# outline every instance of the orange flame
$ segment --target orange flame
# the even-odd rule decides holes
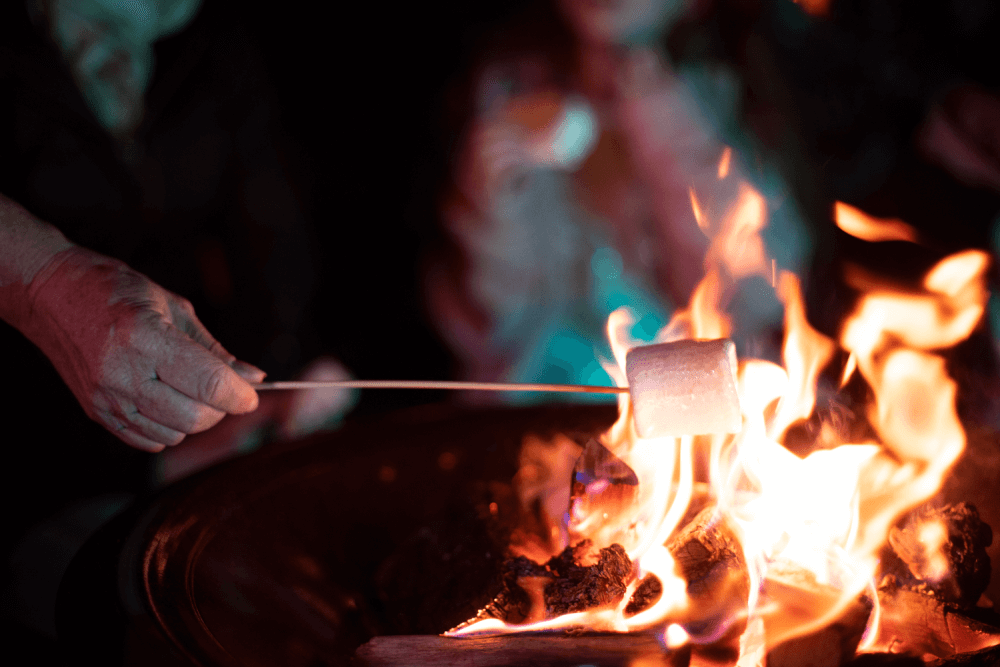
[[[799,279],[788,271],[778,271],[760,235],[767,224],[767,201],[747,183],[741,181],[733,201],[724,217],[711,221],[692,190],[688,192],[700,228],[714,231],[705,261],[707,274],[693,292],[687,309],[677,313],[656,340],[729,337],[732,325],[725,309],[738,281],[755,275],[769,279],[784,309],[783,365],[747,358],[739,366],[738,387],[744,429],[736,435],[698,436],[710,448],[710,486],[716,509],[737,532],[752,581],[743,618],[747,627],[740,641],[741,659],[749,664],[782,642],[834,622],[873,580],[878,553],[897,517],[932,496],[964,447],[965,436],[955,410],[956,384],[949,376],[941,351],[967,338],[983,316],[988,294],[984,280],[990,257],[981,251],[966,251],[943,259],[926,274],[918,290],[905,291],[851,266],[844,276],[862,295],[835,342],[809,325]],[[675,647],[692,639],[682,625],[692,603],[666,544],[689,507],[694,483],[694,437],[645,439],[637,436],[629,394],[620,394],[618,419],[602,438],[604,445],[636,472],[639,483],[634,504],[616,527],[597,520],[589,537],[599,546],[619,542],[638,567],[622,602],[613,608],[595,609],[515,626],[493,620],[476,622],[454,633],[464,635],[550,630],[584,625],[594,630],[621,632],[658,628],[666,645]],[[838,442],[800,458],[780,444],[791,426],[814,413],[817,379],[839,347],[849,354],[843,380],[858,371],[875,395],[867,414],[878,441],[857,443]],[[838,202],[836,213],[840,228],[866,240],[916,240],[916,233],[902,221],[879,221]],[[625,386],[625,355],[637,343],[628,337],[633,321],[628,311],[618,310],[608,319],[608,335],[616,362],[606,368],[619,386]],[[661,579],[663,593],[653,606],[629,618],[623,612],[640,578],[648,572]],[[718,171],[720,179],[731,177],[730,151],[725,149]]]
[[[881,219],[873,217],[854,207],[839,201],[835,203],[835,222],[840,229],[850,235],[863,240],[872,242],[887,241],[900,241],[917,242],[917,233],[912,227],[898,219]]]
[[[724,149],[719,161],[717,169],[717,175],[719,180],[725,179],[729,173],[732,154],[731,148],[727,146]]]
[[[707,234],[709,230],[707,217],[705,215],[702,210],[693,187],[689,187],[688,193],[694,217],[699,228]]]

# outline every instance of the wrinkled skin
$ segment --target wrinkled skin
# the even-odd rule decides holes
[[[220,421],[227,413],[240,414],[256,410],[259,400],[250,383],[262,381],[265,372],[237,360],[216,341],[197,318],[189,302],[159,286],[121,262],[76,246],[56,254],[31,282],[28,292],[29,313],[22,331],[46,354],[88,415],[129,445],[152,453],[177,444],[188,434],[205,431]]]

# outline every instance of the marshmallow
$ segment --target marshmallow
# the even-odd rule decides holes
[[[738,432],[741,428],[742,422],[736,379],[737,363],[734,343],[727,339],[711,340],[686,340],[636,347],[627,352],[626,371],[636,427],[639,435],[644,438]]]

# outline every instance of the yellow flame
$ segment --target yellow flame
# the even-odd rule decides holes
[[[710,261],[723,267],[734,280],[745,278],[754,275],[760,275],[766,279],[770,277],[771,262],[767,254],[764,242],[760,233],[767,225],[767,214],[766,203],[762,195],[748,184],[742,184],[735,203],[724,219],[719,232],[713,241],[709,250]]]
[[[514,627],[491,619],[467,626],[456,635],[535,631],[584,626],[594,630],[625,632],[658,628],[667,646],[678,646],[692,639],[683,625],[691,603],[666,543],[688,509],[693,492],[695,447],[710,444],[710,485],[717,511],[737,531],[752,582],[744,616],[747,628],[740,640],[743,662],[751,663],[780,642],[818,629],[838,618],[866,587],[872,589],[878,553],[897,517],[932,496],[964,447],[965,435],[955,410],[957,387],[940,352],[967,338],[983,316],[988,295],[985,278],[990,256],[977,250],[948,256],[927,272],[918,289],[901,289],[855,267],[848,267],[844,279],[862,294],[835,341],[815,330],[808,321],[800,281],[792,273],[778,270],[759,233],[767,226],[767,202],[748,183],[741,183],[726,216],[711,221],[692,190],[688,193],[700,228],[714,231],[705,261],[707,274],[692,293],[689,304],[657,336],[657,341],[729,337],[732,325],[726,310],[737,281],[756,275],[769,279],[784,309],[783,367],[763,360],[741,359],[737,379],[744,429],[736,435],[648,439],[637,437],[629,395],[619,395],[619,418],[601,440],[636,473],[639,483],[634,505],[615,528],[593,520],[595,543],[619,542],[638,566],[623,600],[612,608],[596,609]],[[857,372],[871,388],[874,399],[866,409],[878,441],[857,443],[832,442],[801,459],[781,444],[790,427],[815,411],[817,380],[840,346],[848,354],[842,384]],[[916,234],[902,221],[877,220],[838,202],[837,225],[864,240],[916,240]],[[608,334],[615,360],[607,369],[619,386],[625,386],[625,356],[636,343],[629,334],[634,319],[621,309],[608,318]],[[664,594],[649,608],[627,619],[623,611],[640,578],[650,572],[661,580]],[[941,550],[940,529],[926,528],[927,548]],[[719,164],[719,178],[729,175],[731,155],[727,148]],[[870,627],[864,642],[871,646],[874,634]]]
[[[923,574],[925,579],[929,579],[933,581],[939,581],[949,573],[948,559],[943,552],[943,548],[948,542],[948,529],[940,518],[923,523],[919,528],[918,539],[924,551],[925,564]]]
[[[776,291],[785,309],[785,337],[782,356],[790,385],[783,397],[770,428],[771,437],[780,442],[789,427],[798,421],[808,418],[815,407],[817,378],[834,354],[836,347],[834,342],[814,329],[807,320],[799,279],[790,272],[782,271]]]

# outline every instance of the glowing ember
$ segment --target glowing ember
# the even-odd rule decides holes
[[[739,280],[759,275],[770,283],[784,308],[783,366],[759,359],[741,359],[736,376],[742,426],[731,435],[727,424],[718,424],[715,435],[645,438],[636,431],[629,394],[620,394],[619,420],[580,455],[579,445],[526,443],[522,472],[533,499],[546,507],[548,543],[530,550],[521,543],[514,549],[539,563],[586,539],[598,550],[620,545],[633,565],[623,596],[593,608],[550,616],[542,609],[549,587],[535,594],[535,609],[519,624],[486,617],[448,633],[457,636],[580,628],[613,632],[656,630],[666,648],[690,642],[712,642],[739,632],[740,665],[754,665],[777,645],[828,626],[857,605],[860,594],[871,588],[880,550],[896,520],[934,494],[965,445],[965,436],[955,410],[956,385],[940,352],[967,338],[981,319],[988,294],[984,277],[990,261],[983,252],[969,251],[945,258],[928,272],[919,289],[905,291],[849,266],[845,278],[861,295],[835,342],[809,326],[798,279],[788,271],[778,271],[760,236],[767,224],[767,201],[747,183],[740,180],[727,215],[711,220],[692,189],[690,195],[698,225],[711,237],[704,278],[692,294],[688,309],[679,313],[657,336],[657,342],[726,338],[733,328],[726,311]],[[840,348],[845,353],[844,382],[858,372],[874,395],[866,414],[875,437],[865,442],[838,442],[825,430],[808,456],[798,457],[782,444],[791,427],[813,415],[818,377]],[[838,202],[835,221],[844,231],[870,241],[915,241],[915,232],[899,220],[879,220]],[[919,528],[920,561],[928,577],[941,579],[949,567],[941,552],[948,531],[930,521]],[[623,387],[632,317],[621,310],[609,318],[608,334],[616,362],[607,372]],[[720,179],[740,179],[727,148],[717,169]],[[629,603],[648,593],[654,577],[661,593],[647,598],[638,612]],[[696,479],[696,459],[707,462],[703,479]],[[690,505],[695,496],[703,509],[693,518]],[[866,641],[870,646],[877,629],[870,626]],[[869,625],[878,623],[878,609],[869,616]]]

